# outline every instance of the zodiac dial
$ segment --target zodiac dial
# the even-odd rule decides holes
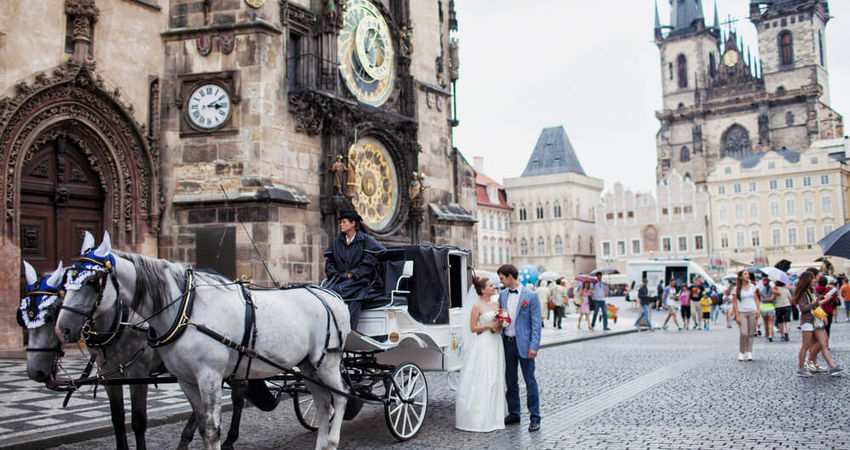
[[[351,0],[344,5],[343,25],[338,38],[338,57],[342,76],[351,92],[362,102],[375,107],[384,104],[392,93],[395,75],[394,56],[394,49],[389,28],[386,21],[376,7],[367,0]]]
[[[378,140],[371,138],[364,138],[357,141],[349,150],[348,157],[356,167],[354,184],[355,188],[352,197],[353,205],[368,226],[377,231],[385,229],[390,223],[398,207],[399,189],[395,166],[391,157],[385,146]]]

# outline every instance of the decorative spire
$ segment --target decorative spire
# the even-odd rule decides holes
[[[720,24],[718,12],[717,4],[716,0],[715,0],[714,9],[714,19],[713,28],[719,30],[720,28]],[[656,5],[656,10],[657,8],[657,3]]]
[[[699,0],[686,0],[680,1],[672,2],[670,11],[671,15],[671,24],[674,30],[685,29],[690,27],[697,21],[704,21],[704,18],[701,1]]]
[[[654,29],[656,30],[660,30],[661,28],[660,18],[658,9],[657,0],[656,0],[655,5],[655,24]]]

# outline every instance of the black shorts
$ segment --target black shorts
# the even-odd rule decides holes
[[[681,313],[681,317],[684,319],[690,319],[691,317],[691,310],[690,306],[685,306],[687,307],[683,307],[680,309]]]
[[[703,312],[702,315],[704,319],[710,319],[711,317],[711,313],[709,312]]]
[[[777,307],[776,311],[777,323],[790,323],[791,321],[792,310],[793,306],[786,306],[784,307]]]

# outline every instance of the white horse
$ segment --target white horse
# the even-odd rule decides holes
[[[246,304],[241,287],[218,275],[191,271],[184,266],[135,254],[113,251],[106,232],[99,248],[90,251],[74,266],[65,285],[66,295],[56,325],[56,332],[64,342],[76,342],[85,323],[110,309],[117,298],[132,299],[131,308],[147,319],[154,341],[166,342],[158,349],[168,369],[177,379],[197,415],[205,449],[220,449],[221,382],[231,374],[238,379],[262,379],[278,375],[282,370],[269,364],[244,356],[201,330],[211,330],[235,344],[241,342],[245,331]],[[348,309],[336,294],[319,288],[251,291],[251,296],[256,312],[256,337],[251,347],[260,355],[287,369],[298,366],[302,374],[338,392],[348,391],[342,380],[341,363],[344,341],[350,330]],[[334,411],[345,411],[346,397],[309,381],[307,385],[315,400],[320,421],[316,449],[334,449],[338,445],[343,414],[334,414],[331,422],[331,405]]]

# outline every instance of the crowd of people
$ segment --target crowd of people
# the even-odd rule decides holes
[[[709,331],[712,326],[739,327],[738,361],[753,361],[753,340],[763,338],[769,342],[788,342],[794,325],[802,333],[802,342],[799,354],[798,376],[809,377],[814,373],[827,372],[831,375],[841,374],[846,370],[833,361],[828,346],[832,323],[840,319],[841,304],[844,304],[844,320],[850,321],[850,284],[844,276],[834,278],[813,268],[792,277],[776,280],[757,270],[742,270],[722,288],[696,277],[688,285],[685,280],[673,279],[666,286],[661,279],[657,286],[650,286],[647,279],[619,291],[609,288],[598,274],[597,279],[570,283],[563,279],[555,281],[538,281],[535,287],[541,306],[541,322],[544,328],[549,318],[554,329],[562,329],[565,315],[573,308],[578,315],[577,328],[582,330],[583,322],[588,330],[596,330],[597,319],[603,322],[603,330],[609,330],[606,297],[621,293],[639,313],[635,327],[653,329],[651,310],[663,311],[664,315],[658,327],[666,331],[671,325],[680,331],[688,330]],[[819,365],[820,357],[827,366]]]

